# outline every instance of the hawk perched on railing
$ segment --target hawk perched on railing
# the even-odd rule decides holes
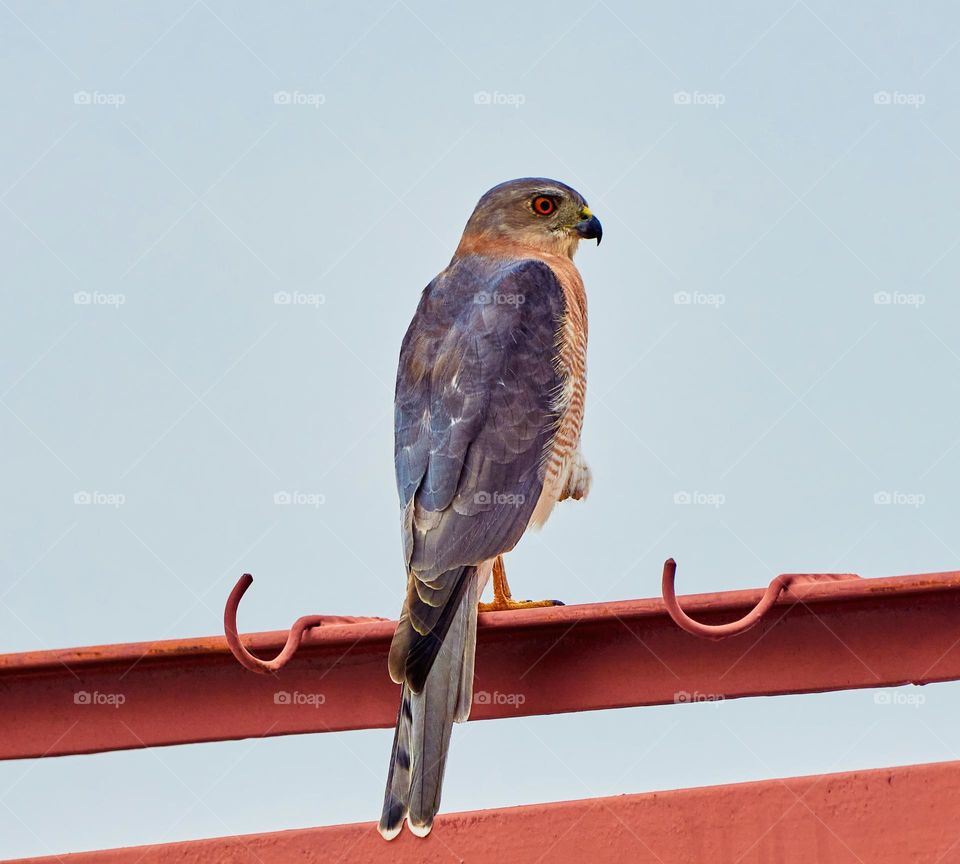
[[[469,219],[451,263],[427,286],[401,346],[395,398],[395,468],[402,512],[403,551],[408,576],[406,597],[390,651],[389,674],[403,687],[379,831],[390,840],[401,830],[405,816],[413,834],[427,835],[439,806],[442,779],[453,721],[467,720],[471,707],[478,600],[492,572],[495,601],[478,607],[485,611],[552,605],[557,601],[513,601],[506,580],[501,556],[513,548],[528,527],[542,525],[558,500],[586,496],[591,474],[579,451],[586,382],[587,312],[583,282],[572,260],[581,238],[601,240],[602,227],[579,193],[558,181],[528,177],[498,185],[483,195]]]

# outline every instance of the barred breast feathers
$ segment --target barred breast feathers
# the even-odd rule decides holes
[[[565,304],[564,318],[558,329],[555,360],[563,383],[557,405],[559,417],[556,433],[544,452],[542,492],[529,523],[533,527],[541,527],[549,516],[556,502],[565,496],[572,473],[583,462],[579,455],[579,444],[584,410],[586,386],[586,354],[588,330],[585,289],[578,270],[570,259],[562,256],[540,255],[541,260],[551,267],[562,287]],[[589,485],[589,471],[581,484]],[[584,489],[573,497],[580,497],[586,493]]]

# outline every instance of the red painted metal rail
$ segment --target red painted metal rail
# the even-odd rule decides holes
[[[481,615],[473,719],[647,705],[707,698],[812,692],[960,679],[960,572],[789,585],[751,632],[712,643],[681,631],[671,619],[661,598]],[[239,666],[222,637],[48,651],[0,657],[1,758],[24,758],[271,735],[393,726],[399,690],[384,674],[393,621],[328,624],[306,631],[302,648],[280,672],[258,676]],[[765,592],[749,590],[683,597],[686,613],[709,625],[746,616]],[[259,655],[274,656],[286,645],[287,631],[243,636],[244,643]]]
[[[953,762],[537,805],[438,816],[431,835],[423,841],[405,832],[388,846],[376,833],[373,822],[20,860],[20,864],[190,864],[213,861],[223,864],[314,864],[394,862],[398,864],[447,864],[452,861],[547,862],[588,862],[624,864],[686,864],[708,862],[723,864],[956,864],[960,861],[960,823],[956,817],[960,798],[960,763]]]

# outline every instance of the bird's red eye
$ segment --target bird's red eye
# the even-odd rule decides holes
[[[545,196],[538,196],[532,200],[532,207],[535,213],[542,216],[547,216],[552,214],[556,209],[556,202],[551,197]]]

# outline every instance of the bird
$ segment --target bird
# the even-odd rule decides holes
[[[572,259],[582,239],[602,239],[602,226],[581,194],[566,184],[546,178],[521,178],[496,185],[482,196],[468,220],[450,263],[426,287],[401,345],[395,391],[395,473],[400,502],[402,548],[407,577],[405,598],[389,651],[390,678],[402,687],[379,830],[386,840],[394,839],[405,824],[419,838],[429,834],[437,811],[453,723],[467,720],[471,708],[478,611],[501,611],[559,605],[556,600],[514,601],[505,573],[503,555],[513,549],[527,529],[542,526],[559,500],[585,498],[591,486],[591,472],[580,451],[586,382],[587,310],[583,281]],[[478,602],[492,575],[493,602]]]

